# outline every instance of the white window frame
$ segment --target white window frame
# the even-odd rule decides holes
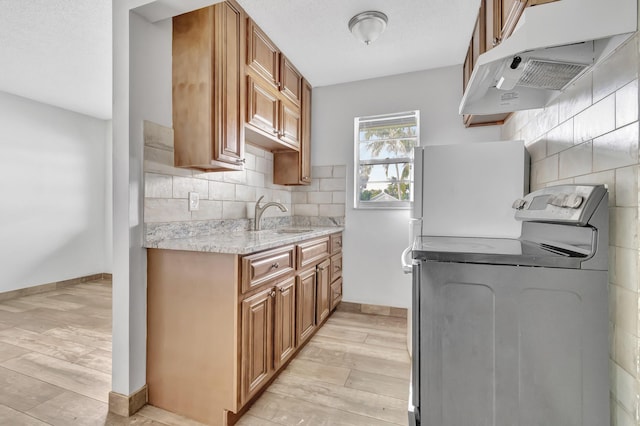
[[[420,142],[420,114],[419,110],[371,116],[354,117],[354,209],[409,209],[413,200],[414,181],[413,158],[413,151],[406,157],[401,157],[382,159],[360,160],[360,135],[361,123],[378,121],[382,123],[386,120],[401,119],[401,118],[414,116],[416,123],[415,147],[419,146]],[[410,163],[410,174],[408,180],[410,184],[410,200],[388,201],[360,201],[360,166],[366,163],[368,165],[406,163]]]

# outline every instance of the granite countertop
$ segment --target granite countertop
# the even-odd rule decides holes
[[[144,247],[149,248],[190,251],[235,254],[243,255],[268,249],[295,243],[302,241],[343,231],[343,227],[286,227],[286,228],[255,231],[245,231],[223,232],[206,235],[183,238],[166,239],[145,243]]]

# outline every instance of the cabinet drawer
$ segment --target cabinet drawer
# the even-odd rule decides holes
[[[341,251],[342,249],[342,234],[340,233],[338,234],[334,234],[330,235],[331,247],[331,253],[333,254]]]
[[[301,269],[318,261],[329,255],[330,249],[329,237],[323,237],[302,243],[297,246],[298,269]]]
[[[330,281],[333,282],[342,276],[342,252],[332,256],[330,264]]]
[[[244,293],[258,286],[275,278],[283,276],[295,270],[295,255],[294,246],[288,246],[276,249],[243,257],[242,260],[242,280],[241,291]]]
[[[331,299],[330,303],[331,309],[332,310],[337,306],[342,299],[342,278],[338,279],[338,280],[331,284]]]

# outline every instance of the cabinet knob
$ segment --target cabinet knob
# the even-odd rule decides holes
[[[246,159],[244,158],[240,159],[236,159],[235,162],[238,164],[242,164],[246,163]]]
[[[276,296],[276,291],[274,290],[272,290],[269,295],[269,296],[273,298],[274,297]]]
[[[317,270],[319,271],[323,271],[327,268],[323,267],[317,267]]]
[[[284,293],[285,292],[285,288],[281,287],[279,289],[280,293]]]
[[[273,269],[278,269],[280,265],[279,266],[279,262],[276,262],[272,264],[271,267]]]
[[[335,268],[335,270],[340,271],[341,270],[341,266],[336,265]]]
[[[303,176],[303,180],[310,180],[310,177],[308,176]]]
[[[498,45],[501,41],[502,40],[498,37],[494,37],[496,38],[493,38],[492,42],[492,46],[494,46],[494,47]]]
[[[272,133],[277,135],[279,132],[277,131],[279,130],[274,128],[272,131]]]

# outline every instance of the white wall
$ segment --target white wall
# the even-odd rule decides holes
[[[409,235],[408,224],[409,214],[407,210],[353,210],[354,144],[353,117],[420,109],[421,144],[442,144],[500,140],[500,126],[465,129],[457,112],[462,90],[462,68],[457,66],[331,86],[315,88],[313,92],[312,131],[312,162],[313,166],[347,164],[347,195],[346,228],[344,234],[344,301],[408,308],[411,300],[410,285],[410,276],[404,275],[400,265],[400,254],[408,244]]]
[[[0,126],[2,133],[0,164],[0,257],[2,264],[0,271],[0,292],[60,281],[110,271],[111,264],[107,255],[108,244],[104,230],[107,225],[108,195],[104,193],[107,182],[105,158],[109,143],[108,122],[5,93],[0,91]]]

